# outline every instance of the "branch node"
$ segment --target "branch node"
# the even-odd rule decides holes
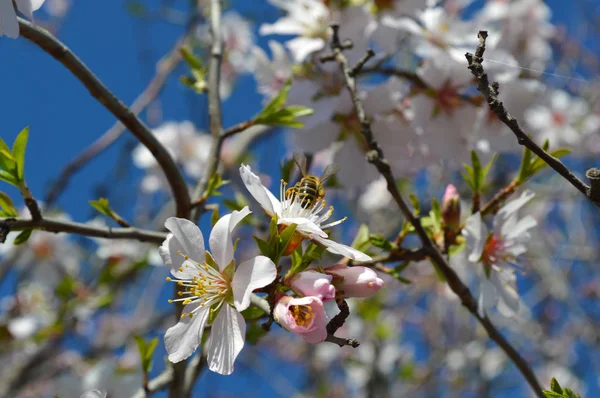
[[[590,188],[588,194],[589,199],[595,203],[600,202],[600,169],[596,168],[591,168],[586,171],[585,175],[590,181]]]

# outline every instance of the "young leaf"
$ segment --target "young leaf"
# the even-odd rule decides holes
[[[16,245],[20,245],[25,243],[30,237],[32,233],[33,229],[23,229],[17,236],[14,240],[13,244]]]
[[[217,222],[220,218],[219,208],[217,207],[216,206],[213,210],[211,217],[211,224],[213,228]]]
[[[285,252],[293,236],[297,226],[297,224],[292,224],[288,226],[280,233],[280,255]]]
[[[285,103],[291,87],[291,80],[288,80],[283,86],[278,93],[253,120],[255,124],[295,127],[296,128],[303,127],[303,124],[296,119],[299,117],[309,115],[313,113],[312,109],[302,106],[289,106],[284,108]]]
[[[6,193],[2,192],[0,192],[0,209],[2,209],[4,213],[7,217],[16,217],[18,216],[18,212],[13,203],[11,199]]]
[[[389,252],[394,250],[397,249],[396,245],[384,238],[383,236],[379,235],[372,235],[368,238],[370,239],[370,243],[374,246],[382,249]]]
[[[104,198],[101,198],[97,200],[93,200],[89,201],[89,204],[102,214],[112,218],[113,216],[113,212],[110,208],[108,199]]]
[[[268,242],[265,241],[255,236],[253,237],[257,244],[261,253],[265,256],[271,258],[271,250]]]
[[[19,186],[19,182],[14,174],[4,170],[0,170],[0,180],[4,181],[10,184],[18,187]]]
[[[481,188],[481,179],[482,173],[481,164],[476,151],[472,149],[471,154],[471,160],[474,180],[475,186],[475,190],[476,192],[480,192]]]
[[[18,135],[13,144],[12,155],[16,163],[17,169],[17,179],[22,182],[24,178],[24,174],[25,152],[26,148],[28,139],[29,127],[25,127]]]
[[[359,229],[351,245],[354,248],[360,251],[367,251],[370,245],[369,232],[368,226],[366,224],[362,224]]]

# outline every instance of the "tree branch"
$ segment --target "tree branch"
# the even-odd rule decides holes
[[[112,239],[132,239],[143,242],[149,242],[159,244],[163,242],[166,237],[166,233],[138,229],[136,228],[115,228],[107,227],[103,228],[81,223],[55,220],[45,218],[37,220],[22,218],[5,218],[0,220],[0,229],[15,230],[21,230],[30,228],[42,230],[56,233],[61,232],[72,233],[92,237]],[[0,243],[4,243],[4,240],[0,240]]]
[[[97,139],[89,146],[81,152],[63,168],[59,175],[48,190],[44,202],[48,208],[54,203],[67,186],[72,176],[76,173],[85,165],[116,142],[126,130],[125,126],[121,121],[117,121],[113,126]],[[170,75],[180,63],[182,59],[180,51],[189,36],[189,30],[178,40],[168,54],[161,59],[156,66],[156,73],[145,89],[135,100],[130,107],[131,112],[136,116],[143,112],[156,98],[164,87]],[[190,29],[196,24],[190,24]]]
[[[343,53],[344,45],[340,42],[339,33],[339,25],[332,25],[333,33],[331,46],[333,53],[329,56],[324,57],[325,61],[333,59],[337,62],[344,77],[345,83],[353,102],[355,110],[361,126],[361,131],[367,143],[369,150],[366,156],[368,162],[374,165],[387,182],[387,188],[405,217],[414,227],[424,249],[428,251],[432,261],[443,274],[452,291],[460,298],[461,302],[481,324],[489,335],[504,351],[519,369],[538,397],[544,398],[541,387],[529,365],[513,347],[504,338],[487,317],[481,317],[478,312],[478,304],[466,285],[464,285],[458,276],[448,263],[436,245],[430,239],[420,221],[412,212],[398,190],[391,168],[373,134],[370,122],[367,118],[362,104],[357,93],[355,80],[351,75],[352,68],[348,65],[348,61]]]
[[[490,108],[494,113],[516,136],[519,144],[528,148],[583,194],[593,203],[600,207],[600,204],[591,200],[589,193],[589,187],[581,180],[577,177],[557,158],[551,155],[536,144],[523,130],[516,119],[508,113],[503,104],[498,98],[499,90],[498,82],[494,82],[490,85],[488,77],[482,65],[486,42],[487,35],[487,31],[481,31],[478,33],[479,43],[474,55],[470,53],[465,53],[468,63],[468,69],[472,72],[478,83],[477,90],[481,92],[487,101]]]
[[[143,122],[112,93],[71,50],[46,30],[18,17],[21,35],[37,45],[43,50],[53,57],[73,73],[89,91],[91,95],[95,98],[127,127],[141,143],[147,147],[156,159],[166,176],[171,188],[176,205],[178,216],[185,217],[189,211],[190,200],[186,184],[177,166],[169,154]]]

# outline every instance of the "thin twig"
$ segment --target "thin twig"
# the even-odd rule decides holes
[[[73,158],[62,170],[51,186],[48,190],[44,203],[49,207],[54,203],[67,186],[71,177],[90,161],[107,149],[120,138],[122,134],[126,131],[125,125],[118,120],[113,126],[84,150]],[[144,111],[156,98],[164,87],[170,75],[180,63],[182,59],[180,51],[189,36],[189,32],[186,32],[175,44],[168,54],[163,57],[158,63],[156,67],[156,73],[145,89],[135,100],[131,105],[130,109],[133,114],[138,115]]]
[[[168,152],[139,118],[116,97],[71,50],[46,30],[18,17],[21,35],[37,45],[71,71],[98,101],[124,124],[144,146],[148,148],[155,158],[165,174],[170,185],[176,205],[176,212],[179,217],[185,217],[189,211],[190,200],[186,184],[180,171]]]
[[[46,218],[38,220],[26,218],[5,218],[0,220],[0,229],[6,228],[10,231],[15,230],[20,230],[32,228],[52,232],[61,232],[72,233],[92,237],[112,239],[131,239],[143,242],[150,242],[158,244],[162,243],[166,237],[166,233],[145,230],[134,228],[125,228],[95,227],[87,224],[58,220],[54,220]]]
[[[598,206],[600,205],[592,201],[589,196],[589,187],[569,170],[561,161],[544,150],[533,141],[523,130],[516,119],[508,113],[503,104],[498,98],[499,90],[498,82],[494,82],[490,85],[488,77],[482,65],[486,42],[487,35],[487,31],[480,31],[478,34],[479,42],[474,55],[470,53],[465,53],[468,63],[468,68],[476,78],[478,83],[477,88],[483,95],[486,99],[490,108],[494,113],[516,136],[519,144],[528,148],[589,199]]]
[[[192,202],[196,202],[202,198],[208,185],[209,180],[217,171],[219,163],[221,149],[223,144],[222,133],[222,120],[220,90],[220,76],[223,53],[223,48],[221,28],[221,4],[220,0],[211,0],[210,7],[211,49],[211,55],[209,64],[208,79],[208,96],[209,130],[212,138],[209,161],[209,166],[196,186],[192,194]],[[192,210],[191,219],[196,221],[203,212],[203,206],[197,206]]]
[[[358,96],[355,80],[350,74],[352,69],[343,53],[343,46],[339,38],[339,25],[332,25],[333,33],[331,47],[333,52],[332,56],[337,62],[344,77],[347,88],[352,99],[357,116],[361,126],[361,131],[368,145],[369,151],[366,156],[369,163],[373,164],[385,179],[387,184],[387,188],[405,217],[414,227],[424,249],[428,251],[432,261],[442,273],[453,292],[460,298],[461,302],[481,324],[489,335],[504,351],[519,369],[538,397],[544,398],[541,387],[529,365],[510,343],[509,344],[487,317],[479,315],[477,302],[471,293],[448,263],[439,249],[430,239],[420,221],[412,212],[398,190],[389,162],[385,158],[381,148],[375,139],[361,101]]]

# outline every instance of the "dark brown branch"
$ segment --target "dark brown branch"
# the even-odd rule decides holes
[[[331,56],[337,62],[344,77],[346,85],[353,102],[355,110],[361,126],[361,130],[369,149],[366,156],[369,163],[374,165],[387,182],[387,188],[405,217],[414,227],[424,249],[428,251],[430,259],[444,276],[450,288],[460,299],[462,303],[482,325],[490,337],[496,342],[519,369],[538,397],[544,398],[541,387],[528,363],[524,360],[516,349],[509,343],[505,339],[486,316],[479,316],[477,302],[466,285],[460,279],[448,263],[439,249],[430,239],[420,221],[413,213],[398,190],[391,168],[375,138],[361,102],[357,93],[355,80],[350,73],[352,69],[343,53],[343,47],[339,40],[339,25],[332,25],[333,33],[331,47],[333,52]]]
[[[55,220],[45,218],[38,220],[19,218],[6,218],[0,220],[0,230],[21,230],[31,228],[45,231],[58,233],[59,232],[72,233],[86,236],[111,239],[131,239],[143,242],[150,242],[158,244],[162,243],[166,237],[166,233],[138,229],[136,228],[113,228],[107,227],[103,228],[81,223]],[[4,242],[3,238],[0,243]]]
[[[123,123],[142,144],[147,147],[156,159],[166,176],[171,188],[176,205],[178,216],[185,217],[189,211],[190,200],[186,184],[177,166],[167,151],[160,143],[144,123],[111,92],[90,70],[71,50],[46,30],[18,17],[21,35],[37,45],[71,71],[89,91],[92,96]]]
[[[528,148],[546,163],[572,185],[594,203],[589,196],[589,187],[581,180],[572,173],[561,161],[544,150],[533,141],[523,130],[516,119],[508,113],[503,104],[498,98],[499,90],[498,82],[494,82],[490,85],[488,77],[482,65],[486,42],[487,35],[487,31],[480,31],[478,35],[479,41],[475,54],[467,53],[465,55],[468,62],[468,68],[475,77],[478,83],[477,88],[483,95],[487,101],[490,108],[494,113],[516,136],[519,144]]]
[[[126,130],[125,125],[118,120],[112,127],[96,140],[88,147],[80,153],[63,168],[59,175],[48,190],[44,203],[49,207],[54,203],[67,186],[71,177],[90,161],[103,152],[119,139]],[[182,59],[180,52],[189,34],[187,31],[176,43],[169,53],[159,61],[156,67],[156,73],[145,89],[135,100],[130,107],[131,112],[136,116],[143,112],[156,98],[164,87],[170,75],[179,64]]]

